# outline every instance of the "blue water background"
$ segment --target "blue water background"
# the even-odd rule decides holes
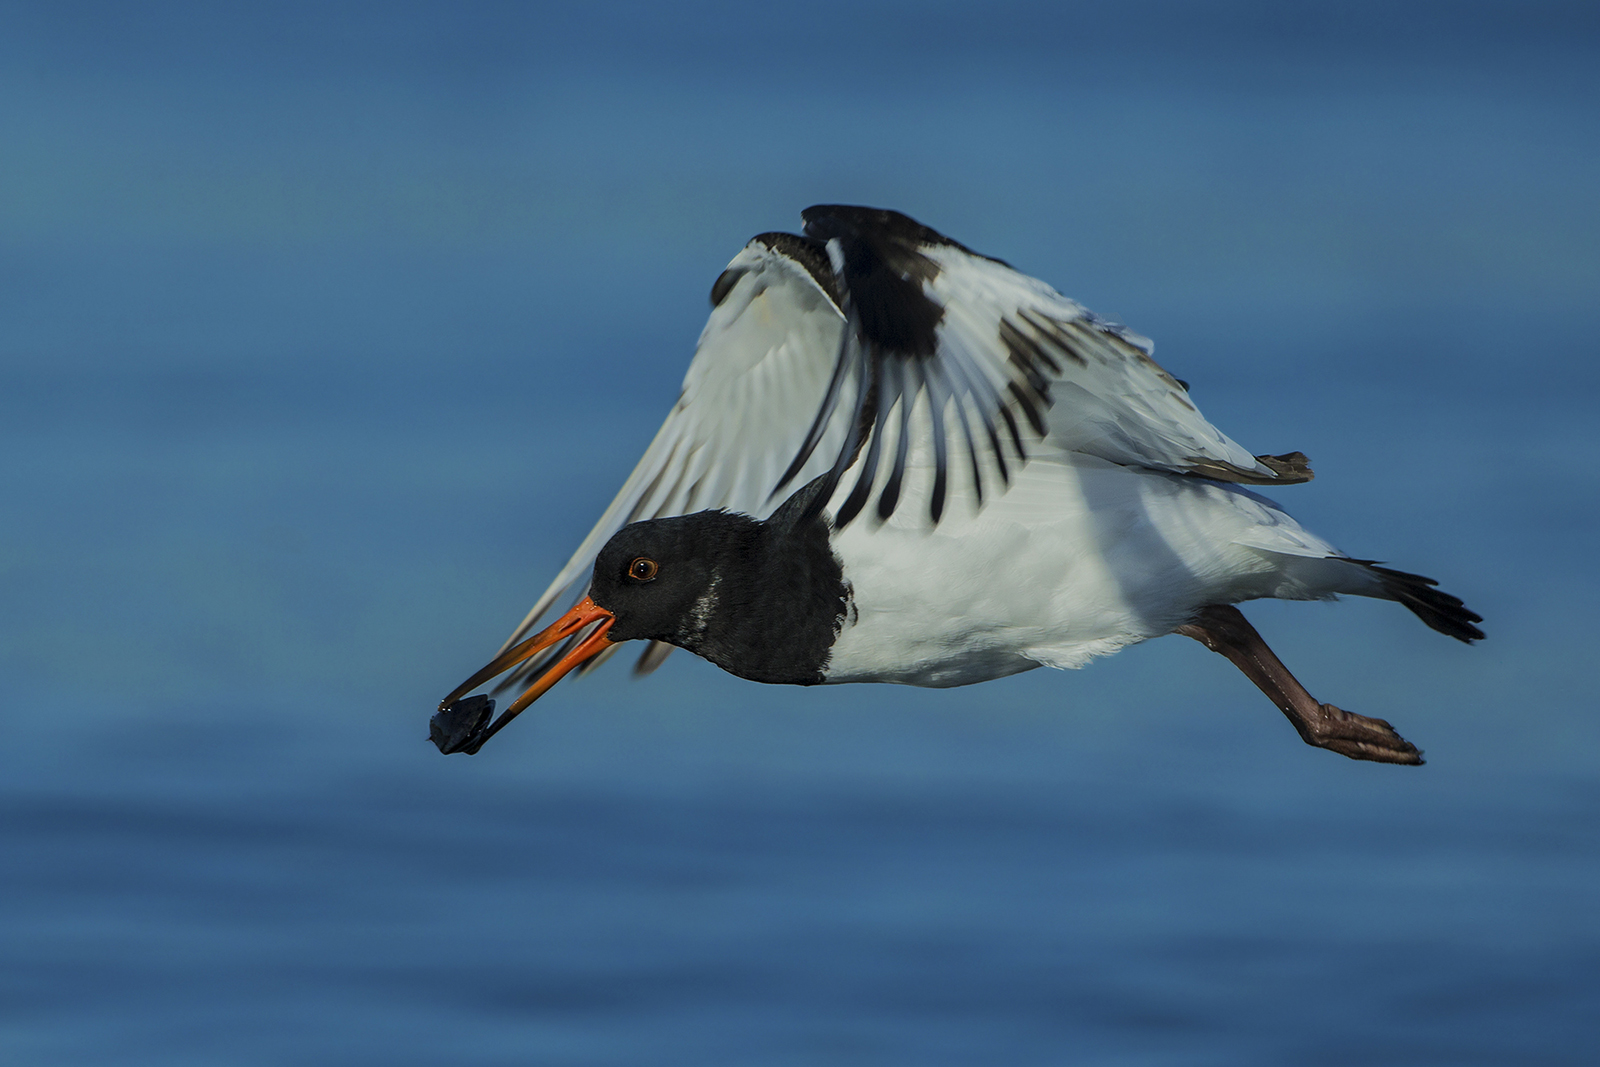
[[[1589,1064],[1600,1041],[1600,716],[1594,693],[1600,277],[1600,18],[1590,4],[706,4],[662,5],[0,4],[0,961],[0,1062],[32,1065],[349,1064]],[[680,653],[644,682],[617,666],[560,687],[476,757],[440,757],[424,738],[433,702],[494,651],[614,491],[673,400],[718,271],[752,233],[797,227],[800,207],[830,200],[895,206],[1145,332],[1213,421],[1255,451],[1307,451],[1319,480],[1277,494],[1306,524],[1352,553],[1435,576],[1485,616],[1490,640],[1465,648],[1387,603],[1262,604],[1249,615],[1319,698],[1389,719],[1428,752],[1421,770],[1360,764],[1308,748],[1235,669],[1192,642],[1166,638],[1069,674],[1044,671],[956,691],[756,687]]]

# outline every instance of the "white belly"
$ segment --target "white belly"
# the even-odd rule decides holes
[[[1172,632],[1201,607],[1264,596],[1319,597],[1336,593],[1337,572],[1349,567],[1317,562],[1337,552],[1262,498],[1218,483],[1127,468],[1078,454],[1036,456],[1014,478],[1010,490],[975,513],[964,487],[952,484],[951,505],[937,528],[927,524],[928,472],[907,473],[907,492],[887,524],[865,513],[834,538],[852,594],[851,608],[829,659],[827,682],[896,682],[943,687],[982,681],[1041,666],[1074,667],[1133,643]],[[834,504],[853,483],[847,475]]]

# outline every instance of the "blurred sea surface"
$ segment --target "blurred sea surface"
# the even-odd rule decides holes
[[[0,715],[0,1060],[21,1064],[1589,1064],[1600,1041],[1600,731],[1594,694],[1600,277],[1600,18],[1590,4],[818,4],[764,9],[712,2],[671,5],[0,5]],[[964,690],[756,687],[680,653],[642,682],[619,664],[559,687],[476,757],[440,757],[425,740],[432,704],[493,652],[615,491],[676,395],[718,271],[754,232],[793,228],[816,201],[891,205],[1147,334],[1214,423],[1257,452],[1307,451],[1319,479],[1277,495],[1300,519],[1350,552],[1436,577],[1487,618],[1481,646],[1451,643],[1389,603],[1255,604],[1247,613],[1318,698],[1389,719],[1430,758],[1421,770],[1359,764],[1308,748],[1234,668],[1191,641],[1157,640],[1075,673],[1040,671]]]

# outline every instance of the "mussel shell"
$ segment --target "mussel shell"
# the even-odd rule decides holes
[[[495,701],[490,697],[480,694],[462,698],[439,710],[430,720],[430,738],[442,754],[449,754],[462,751],[475,752],[494,713]]]

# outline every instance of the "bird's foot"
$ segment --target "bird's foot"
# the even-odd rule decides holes
[[[1330,704],[1322,703],[1320,715],[1305,723],[1300,732],[1307,743],[1354,759],[1408,765],[1420,765],[1424,763],[1420,750],[1400,736],[1387,721],[1349,712]]]

